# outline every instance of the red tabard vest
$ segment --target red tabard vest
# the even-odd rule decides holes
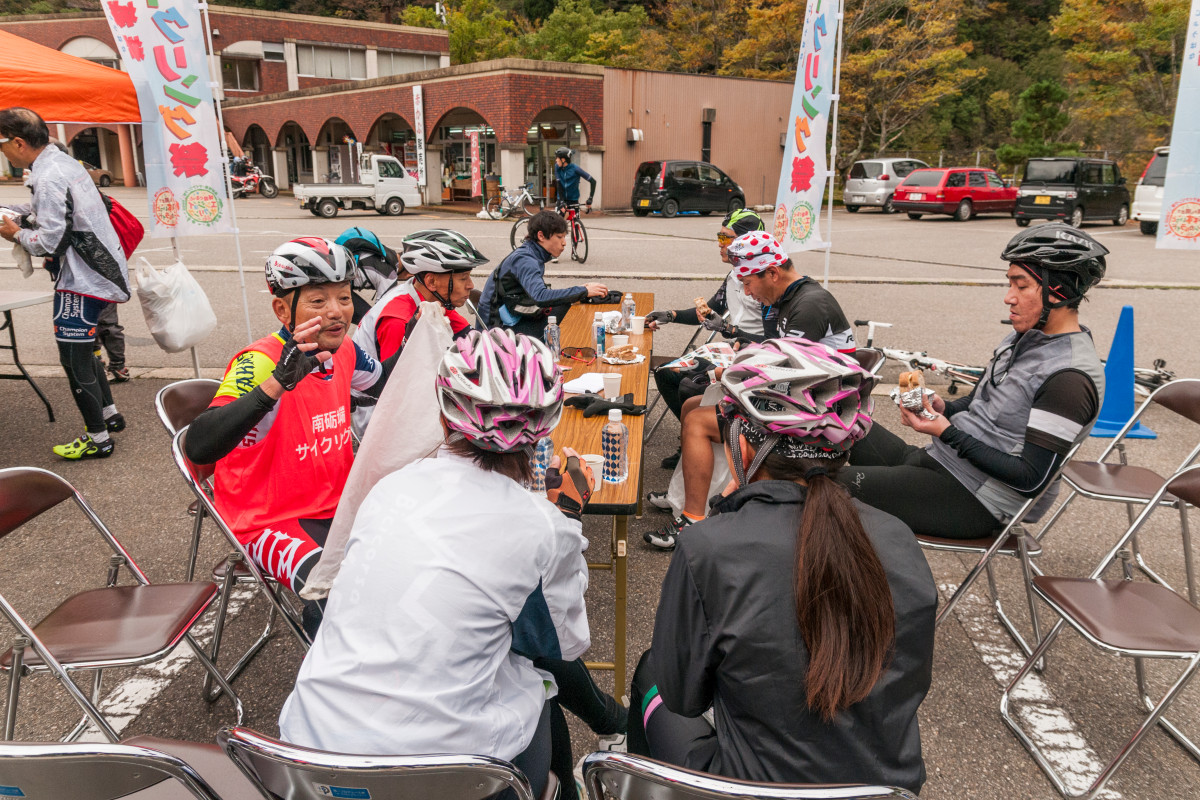
[[[331,518],[334,514],[352,465],[353,455],[349,422],[351,385],[356,359],[353,341],[348,335],[332,357],[332,375],[310,374],[278,401],[276,416],[267,434],[256,442],[257,427],[248,434],[244,442],[218,462],[213,475],[216,505],[240,542],[247,544],[275,522],[299,518]],[[259,351],[277,363],[284,344],[275,334],[261,339],[233,357],[230,365],[247,350]]]

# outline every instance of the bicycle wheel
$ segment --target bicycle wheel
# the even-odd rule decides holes
[[[576,219],[572,223],[572,259],[580,263],[586,262],[588,254],[588,242],[586,230],[581,220]]]
[[[493,196],[488,198],[485,207],[486,212],[492,219],[497,220],[502,219],[505,215],[501,196]]]
[[[527,216],[532,216],[544,209],[543,203],[538,200],[527,193],[522,199],[522,207],[523,213]]]
[[[515,250],[518,245],[525,240],[528,232],[528,227],[529,217],[523,217],[516,220],[511,229],[510,234],[510,241],[511,249]]]

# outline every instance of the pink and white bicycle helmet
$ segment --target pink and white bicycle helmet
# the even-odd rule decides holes
[[[442,358],[436,383],[440,407],[449,429],[460,434],[479,448],[494,452],[507,452],[530,447],[555,428],[561,416],[563,399],[562,374],[548,347],[539,340],[500,329],[474,330],[456,341]]]
[[[761,452],[749,475],[772,448],[787,456],[837,458],[870,430],[872,406],[871,392],[876,379],[853,358],[799,337],[786,337],[748,346],[739,351],[732,365],[724,370],[720,380],[725,393],[720,411],[728,423],[740,422],[738,429]]]

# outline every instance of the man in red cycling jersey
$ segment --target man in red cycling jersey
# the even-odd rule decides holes
[[[355,261],[345,248],[321,237],[301,237],[278,247],[266,263],[266,280],[273,297],[272,307],[283,328],[235,354],[209,408],[190,425],[186,445],[187,456],[197,463],[216,463],[214,486],[216,505],[234,534],[264,571],[298,593],[318,559],[352,464],[350,421],[351,389],[378,398],[398,355],[382,363],[364,353],[347,337],[353,313],[351,286]],[[319,621],[311,607],[306,607],[306,628],[312,633]]]

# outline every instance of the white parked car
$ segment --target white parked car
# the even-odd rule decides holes
[[[1141,233],[1145,235],[1156,235],[1160,217],[1168,157],[1170,147],[1157,147],[1135,188],[1131,211],[1131,217],[1139,223]]]
[[[924,161],[908,158],[877,158],[856,161],[848,172],[843,197],[843,202],[846,210],[852,214],[864,206],[880,207],[885,213],[895,213],[892,201],[895,190],[912,171],[929,166]]]

